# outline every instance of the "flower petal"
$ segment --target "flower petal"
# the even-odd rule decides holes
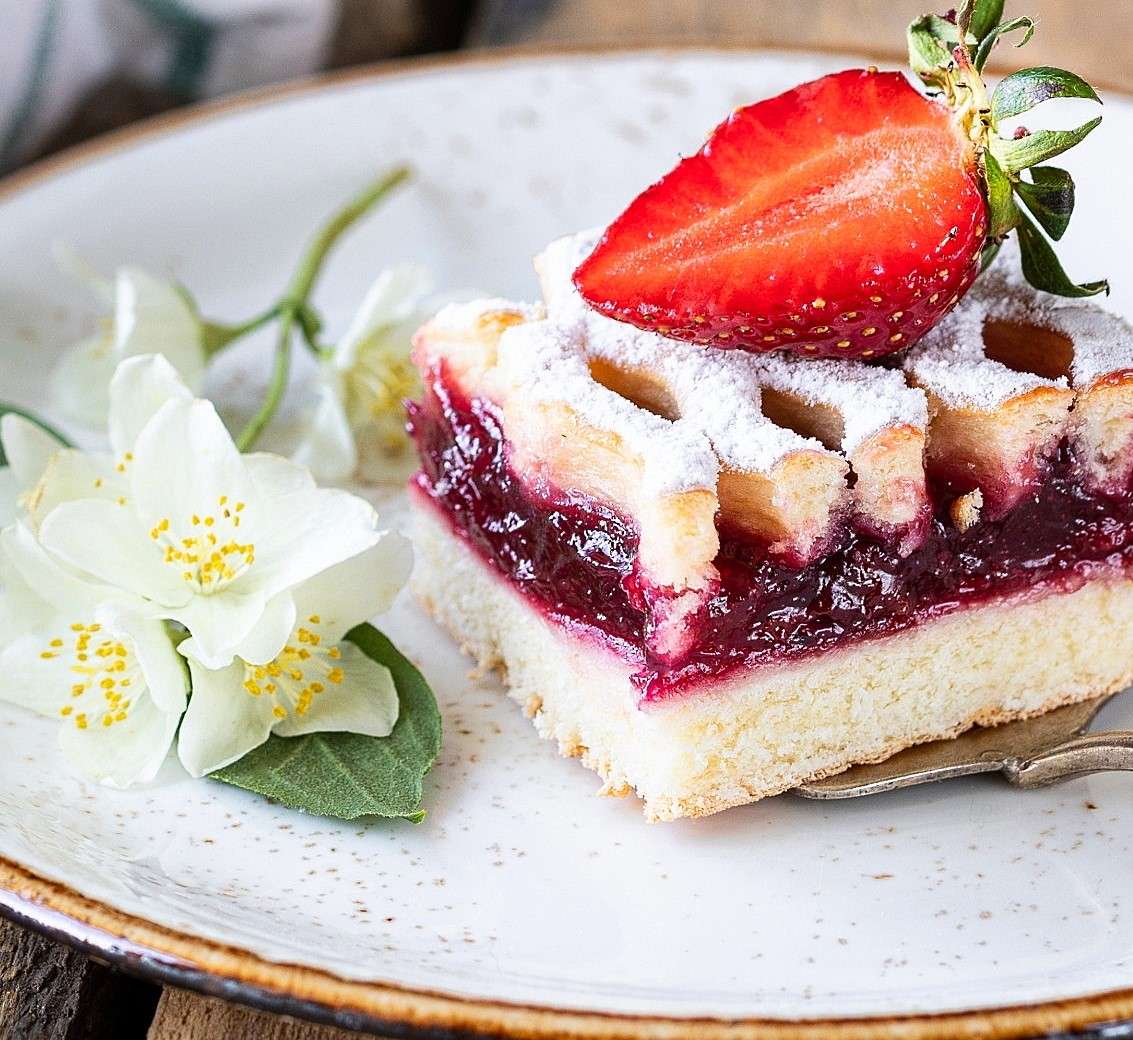
[[[377,526],[377,512],[360,497],[339,490],[319,489],[314,491],[284,495],[273,502],[271,510],[265,510],[260,518],[256,551],[256,564],[237,583],[243,585],[249,579],[268,596],[299,583],[344,559],[352,557],[376,544],[380,536]]]
[[[249,637],[264,615],[267,598],[258,590],[242,593],[231,587],[218,593],[206,596],[194,595],[186,605],[168,611],[168,617],[179,622],[192,634],[180,647],[182,653],[197,660],[208,668],[223,668],[230,663],[236,651]]]
[[[403,416],[389,416],[385,420],[368,423],[354,432],[359,456],[359,464],[355,475],[357,479],[368,484],[404,484],[419,465],[418,457],[403,427]]]
[[[172,399],[190,400],[193,395],[170,362],[162,355],[145,355],[127,358],[118,365],[109,386],[109,434],[112,451],[117,458],[132,450],[142,430],[165,402]]]
[[[56,615],[51,615],[46,624],[57,623],[58,631],[41,627],[26,633],[7,644],[0,653],[0,699],[29,709],[39,714],[59,719],[60,708],[68,701],[68,691],[75,679],[70,670],[71,659],[65,655],[44,657],[49,641],[67,630]]]
[[[163,622],[149,618],[138,611],[121,604],[103,603],[95,610],[94,618],[106,628],[126,639],[130,644],[146,682],[150,697],[161,711],[175,713],[178,719],[185,709],[189,687],[187,667],[184,659],[178,652]]]
[[[382,270],[367,293],[349,328],[337,345],[334,354],[334,363],[341,371],[353,367],[358,349],[370,335],[380,328],[406,320],[412,315],[421,301],[431,290],[432,280],[426,269],[418,265],[404,264]]]
[[[118,501],[128,492],[128,485],[123,475],[115,471],[109,456],[87,453],[74,449],[67,448],[58,451],[51,457],[38,483],[25,501],[33,527],[38,527],[49,512],[62,502],[90,498]]]
[[[16,413],[8,413],[0,417],[0,444],[7,459],[7,463],[19,491],[29,490],[39,481],[51,459],[63,446],[57,438],[35,423]]]
[[[49,624],[55,611],[33,588],[24,578],[4,548],[3,541],[12,531],[0,532],[0,649],[22,636]]]
[[[127,592],[83,579],[49,553],[26,524],[18,523],[0,531],[0,555],[10,568],[12,577],[3,587],[15,597],[21,587],[26,590],[21,609],[31,611],[33,600],[49,604],[54,610],[67,612],[72,620],[87,619],[99,602],[129,599]]]
[[[263,665],[274,659],[282,650],[295,626],[296,616],[295,600],[290,591],[284,591],[268,600],[260,618],[250,632],[234,649],[235,655],[252,664]]]
[[[139,696],[126,718],[109,726],[93,725],[80,729],[65,719],[60,727],[59,746],[64,756],[75,769],[88,779],[118,788],[123,788],[152,780],[165,760],[172,745],[180,718],[180,712],[163,711],[150,697]]]
[[[353,435],[340,394],[337,373],[325,373],[319,387],[317,402],[307,417],[304,434],[293,456],[296,462],[306,466],[322,481],[339,482],[348,480],[357,469],[358,455]]]
[[[378,737],[387,736],[392,730],[399,713],[398,697],[391,673],[386,667],[371,659],[352,643],[340,644],[341,657],[337,663],[345,674],[342,682],[328,687],[314,697],[307,711],[302,715],[292,712],[275,726],[275,733],[284,737],[316,732],[349,732]]]
[[[192,692],[188,710],[182,722],[178,742],[178,752],[182,763],[193,776],[199,777],[237,760],[267,739],[275,722],[273,698],[265,695],[253,696],[244,687],[244,666],[240,661],[220,670],[209,670],[191,658]]]
[[[109,386],[117,361],[112,340],[106,334],[97,334],[80,341],[68,350],[56,365],[51,374],[51,395],[56,408],[71,419],[88,426],[99,427],[105,423],[109,407]]]
[[[413,556],[411,543],[397,532],[384,532],[377,544],[357,555],[325,570],[304,582],[295,590],[295,602],[299,620],[303,623],[312,616],[320,617],[321,631],[327,642],[336,643],[353,627],[388,609],[408,578],[412,568]]]
[[[173,533],[188,534],[193,516],[218,512],[222,498],[248,502],[249,508],[244,518],[248,527],[254,527],[256,509],[249,475],[239,452],[211,403],[203,400],[172,399],[166,402],[153,417],[135,441],[133,462],[128,469],[134,507],[145,525],[152,525],[165,518],[171,522]]]
[[[281,456],[268,453],[251,453],[243,456],[245,465],[258,494],[270,498],[301,491],[315,490],[316,484],[310,472],[304,465]]]
[[[201,326],[196,315],[183,295],[175,286],[160,280],[137,268],[130,267],[118,270],[115,288],[115,349],[119,358],[145,354],[163,354],[191,388],[198,388],[206,363]]]
[[[106,307],[112,307],[114,303],[114,282],[104,275],[82,254],[70,243],[63,241],[55,241],[51,247],[52,257],[59,269],[79,283],[87,287],[94,296]]]
[[[47,515],[40,528],[40,539],[44,547],[77,570],[107,584],[148,599],[159,605],[170,607],[185,605],[190,596],[189,588],[174,568],[163,563],[161,552],[157,550],[131,510],[104,500],[86,499],[61,503]]]

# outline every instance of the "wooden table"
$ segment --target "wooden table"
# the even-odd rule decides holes
[[[331,63],[338,65],[453,46],[461,41],[479,46],[513,43],[550,46],[694,43],[831,49],[883,53],[896,57],[906,22],[926,9],[923,0],[638,0],[628,3],[593,0],[359,0],[341,0],[342,10]],[[0,1040],[274,1040],[342,1040],[352,1034],[264,1014],[131,978],[54,942],[0,921]],[[1035,15],[1041,29],[1023,55],[1006,54],[1008,60],[1060,65],[1085,74],[1097,84],[1133,91],[1133,18],[1133,0],[1096,0],[1088,5],[1062,0],[1034,0],[1010,5],[1013,12]],[[127,85],[108,83],[51,144],[59,146],[169,105],[170,98],[146,97]],[[1132,1027],[1087,1034],[1108,1040],[1133,1037]]]

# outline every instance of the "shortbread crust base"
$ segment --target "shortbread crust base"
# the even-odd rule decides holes
[[[471,550],[423,495],[412,493],[417,561],[412,584],[419,598],[482,668],[498,670],[543,737],[556,740],[563,755],[577,757],[604,779],[603,795],[638,794],[649,821],[701,816],[777,794],[860,763],[880,761],[913,744],[954,736],[975,725],[993,725],[1117,691],[1133,682],[1133,580],[1119,576],[1094,579],[1080,589],[968,608],[897,635],[868,640],[793,663],[748,670],[682,697],[638,708],[630,678],[634,667],[590,637],[576,635],[545,618]]]

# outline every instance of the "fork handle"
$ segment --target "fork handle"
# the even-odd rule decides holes
[[[1090,773],[1113,771],[1133,771],[1133,731],[1109,731],[1085,734],[1050,748],[1031,758],[1009,761],[1004,768],[1005,777],[1014,785],[1027,788],[1044,786]]]

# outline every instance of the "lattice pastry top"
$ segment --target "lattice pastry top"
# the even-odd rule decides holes
[[[424,368],[442,359],[468,393],[491,398],[501,409],[513,464],[535,485],[571,488],[595,496],[633,518],[640,529],[640,569],[656,587],[671,590],[674,608],[667,638],[679,641],[680,617],[713,590],[721,527],[757,537],[785,561],[799,566],[823,552],[850,522],[913,552],[924,537],[931,515],[925,472],[977,490],[966,502],[963,522],[1004,511],[1040,479],[1046,461],[1065,435],[1072,438],[1089,482],[1100,487],[1127,483],[1133,468],[1133,333],[1123,321],[1090,304],[1055,304],[997,272],[990,273],[951,316],[905,358],[903,369],[856,362],[748,354],[678,342],[607,319],[585,306],[570,276],[593,242],[592,234],[557,240],[536,259],[546,308],[492,300],[449,306],[420,331],[416,358]]]

